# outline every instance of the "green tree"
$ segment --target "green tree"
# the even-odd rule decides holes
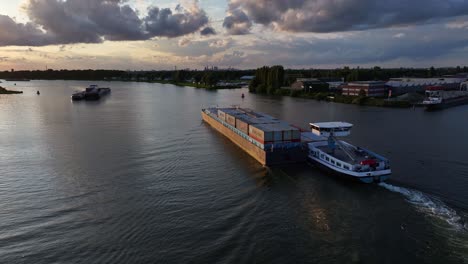
[[[428,77],[430,78],[435,77],[437,73],[436,72],[435,68],[432,66],[428,71]]]

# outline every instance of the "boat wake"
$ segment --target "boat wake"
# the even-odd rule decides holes
[[[379,185],[390,191],[394,192],[399,193],[405,196],[408,202],[415,206],[418,210],[428,215],[435,217],[444,221],[454,228],[458,230],[467,230],[467,226],[464,222],[462,218],[458,215],[456,211],[448,206],[438,199],[430,196],[419,191],[414,190],[406,188],[400,187],[385,183],[380,183]]]

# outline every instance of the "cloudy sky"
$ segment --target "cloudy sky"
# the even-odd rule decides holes
[[[280,64],[293,68],[330,68],[346,66],[420,67],[468,65],[468,0],[198,0],[183,0],[179,2],[166,0],[0,0],[0,70],[15,69],[115,69],[147,70],[151,69],[200,68],[207,66],[243,68],[254,68],[264,65]]]

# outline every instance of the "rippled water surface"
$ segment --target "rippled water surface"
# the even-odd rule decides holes
[[[468,105],[437,112],[425,112],[420,109],[386,109],[327,103],[286,97],[282,98],[251,95],[245,90],[210,91],[166,85],[138,83],[97,83],[112,88],[112,95],[99,102],[70,102],[70,93],[91,84],[86,82],[34,81],[16,84],[5,82],[1,86],[25,91],[23,95],[0,95],[0,263],[354,263],[466,263],[468,259],[468,228],[466,223],[468,214]],[[379,185],[363,185],[336,179],[306,164],[267,169],[262,167],[227,139],[201,121],[200,108],[215,105],[239,105],[267,113],[305,128],[310,121],[347,121],[356,125],[349,141],[383,154],[391,160],[394,173],[390,182]]]

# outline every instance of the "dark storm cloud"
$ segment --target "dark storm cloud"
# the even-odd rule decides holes
[[[203,10],[197,9],[192,12],[188,12],[179,5],[176,9],[178,12],[183,11],[183,13],[174,13],[169,9],[160,9],[156,7],[150,8],[148,15],[144,20],[144,24],[147,31],[153,36],[177,37],[196,32],[203,26],[208,23],[208,18],[206,14]]]
[[[313,65],[385,65],[396,60],[403,60],[415,62],[430,61],[436,61],[441,58],[448,57],[461,52],[468,47],[468,36],[466,29],[458,29],[448,30],[444,25],[425,25],[417,28],[403,30],[389,29],[378,29],[353,33],[345,37],[329,38],[324,39],[305,37],[296,37],[286,40],[277,39],[273,40],[256,40],[243,49],[250,53],[249,60],[254,64],[262,64],[271,65],[280,63],[289,67],[309,67]]]
[[[236,31],[232,32],[239,24],[242,29],[242,34],[249,30],[248,23],[256,23],[268,26],[271,25],[281,30],[296,32],[335,32],[355,30],[363,30],[396,26],[427,23],[443,18],[459,16],[468,14],[468,1],[464,0],[356,0],[292,0],[288,1],[280,0],[230,0],[228,12],[224,22],[224,27],[234,35]]]
[[[0,46],[15,45],[19,43],[29,46],[44,45],[50,42],[50,37],[45,34],[35,25],[31,23],[21,24],[23,23],[17,23],[9,17],[4,15],[0,15]]]
[[[206,27],[200,31],[200,33],[202,36],[215,35],[216,35],[216,31],[211,27]]]
[[[230,9],[228,13],[228,14],[224,20],[223,25],[228,31],[230,34],[235,35],[242,35],[247,34],[249,33],[252,26],[252,22],[245,12],[239,8],[235,8],[230,5]]]
[[[179,5],[175,11],[165,8],[151,7],[145,17],[141,18],[135,9],[125,4],[126,0],[30,0],[25,9],[31,22],[25,24],[17,23],[11,18],[7,16],[0,16],[0,46],[17,45],[39,46],[53,44],[92,43],[99,43],[105,40],[115,41],[134,40],[145,40],[155,37],[176,37],[197,32],[208,23],[208,18],[205,12],[195,4],[188,10]]]

